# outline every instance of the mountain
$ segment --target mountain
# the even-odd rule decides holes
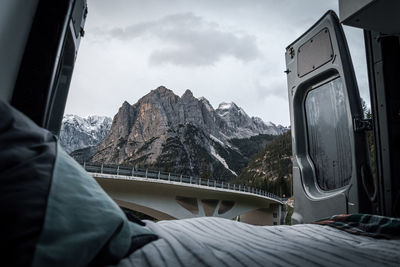
[[[245,166],[250,158],[249,149],[242,150],[238,140],[245,140],[251,147],[262,148],[267,141],[272,139],[272,135],[283,133],[285,128],[269,123],[264,123],[260,118],[251,118],[240,108],[233,103],[220,105],[216,111],[205,97],[196,98],[189,89],[180,97],[171,90],[161,86],[142,97],[134,106],[125,101],[114,118],[109,133],[96,148],[96,152],[90,151],[79,151],[80,155],[93,162],[116,164],[126,164],[163,170],[172,172],[226,180],[236,177]],[[260,138],[251,138],[260,135]]]
[[[278,135],[284,132],[285,128],[281,125],[277,126],[270,122],[264,123],[261,118],[255,117],[249,117],[242,108],[238,107],[235,103],[231,102],[230,103],[222,102],[216,110],[217,114],[227,123],[228,128],[232,130],[229,134],[231,137],[240,138],[248,138],[255,135],[260,134]]]
[[[284,194],[287,196],[291,195],[292,171],[292,153],[291,132],[288,131],[278,136],[271,141],[250,160],[247,167],[242,170],[241,174],[237,177],[236,182],[240,184],[260,188],[281,196]]]
[[[111,127],[112,119],[108,117],[100,116],[90,116],[86,118],[82,118],[76,115],[64,115],[61,128],[60,135],[60,141],[61,145],[67,153],[80,149],[91,146],[95,146],[99,144],[102,139],[107,135]]]

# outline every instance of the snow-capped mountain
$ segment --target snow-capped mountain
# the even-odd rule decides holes
[[[106,136],[110,129],[112,121],[112,119],[108,117],[100,116],[88,116],[87,118],[83,118],[76,115],[64,115],[62,122],[62,125],[60,133],[60,142],[63,148],[69,153],[75,150],[91,146],[95,146],[99,144],[102,139]]]
[[[143,97],[136,103],[132,105],[125,101],[114,118],[109,133],[95,149],[91,147],[90,152],[79,151],[80,160],[106,163],[136,165],[174,172],[207,177],[212,177],[227,180],[237,176],[253,154],[275,135],[283,133],[286,129],[271,123],[264,123],[260,118],[250,117],[240,108],[233,103],[222,103],[216,111],[205,97],[196,98],[189,89],[180,97],[167,88],[160,86]]]
[[[244,110],[232,102],[222,102],[216,110],[217,114],[226,122],[231,131],[227,134],[231,137],[240,138],[248,138],[260,134],[279,135],[286,131],[284,127],[280,125],[277,126],[271,122],[265,123],[261,118],[248,116]]]

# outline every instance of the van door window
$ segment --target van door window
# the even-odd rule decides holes
[[[347,109],[345,100],[344,89],[342,78],[338,78],[317,87],[308,92],[305,102],[306,119],[308,134],[308,153],[313,163],[317,184],[323,190],[333,190],[345,186],[350,182],[352,169],[352,163],[350,139],[347,114]]]

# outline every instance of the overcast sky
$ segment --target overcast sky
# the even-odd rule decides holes
[[[201,0],[138,1],[132,0],[88,0],[89,12],[85,28],[86,34],[81,41],[65,113],[85,116],[97,114],[113,117],[125,100],[132,104],[151,90],[163,85],[181,96],[187,88],[197,97],[205,96],[216,109],[219,103],[233,101],[251,116],[258,116],[264,120],[288,126],[289,116],[284,57],[285,47],[304,32],[329,9],[338,10],[337,0]],[[345,27],[362,97],[367,97],[367,77],[365,65],[362,31],[357,29]]]

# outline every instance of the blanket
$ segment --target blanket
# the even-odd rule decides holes
[[[328,218],[322,219],[314,223],[321,225],[326,225],[354,234],[368,236],[378,238],[385,238],[387,239],[400,238],[400,219],[382,216],[366,214],[343,214],[339,215],[336,215]]]
[[[270,226],[255,226],[231,220],[212,217],[204,217],[191,219],[154,222],[146,221],[146,227],[160,238],[137,250],[128,257],[120,261],[119,267],[140,266],[277,266],[400,266],[400,240],[379,239],[368,236],[354,235],[344,231],[325,225],[314,224]]]

